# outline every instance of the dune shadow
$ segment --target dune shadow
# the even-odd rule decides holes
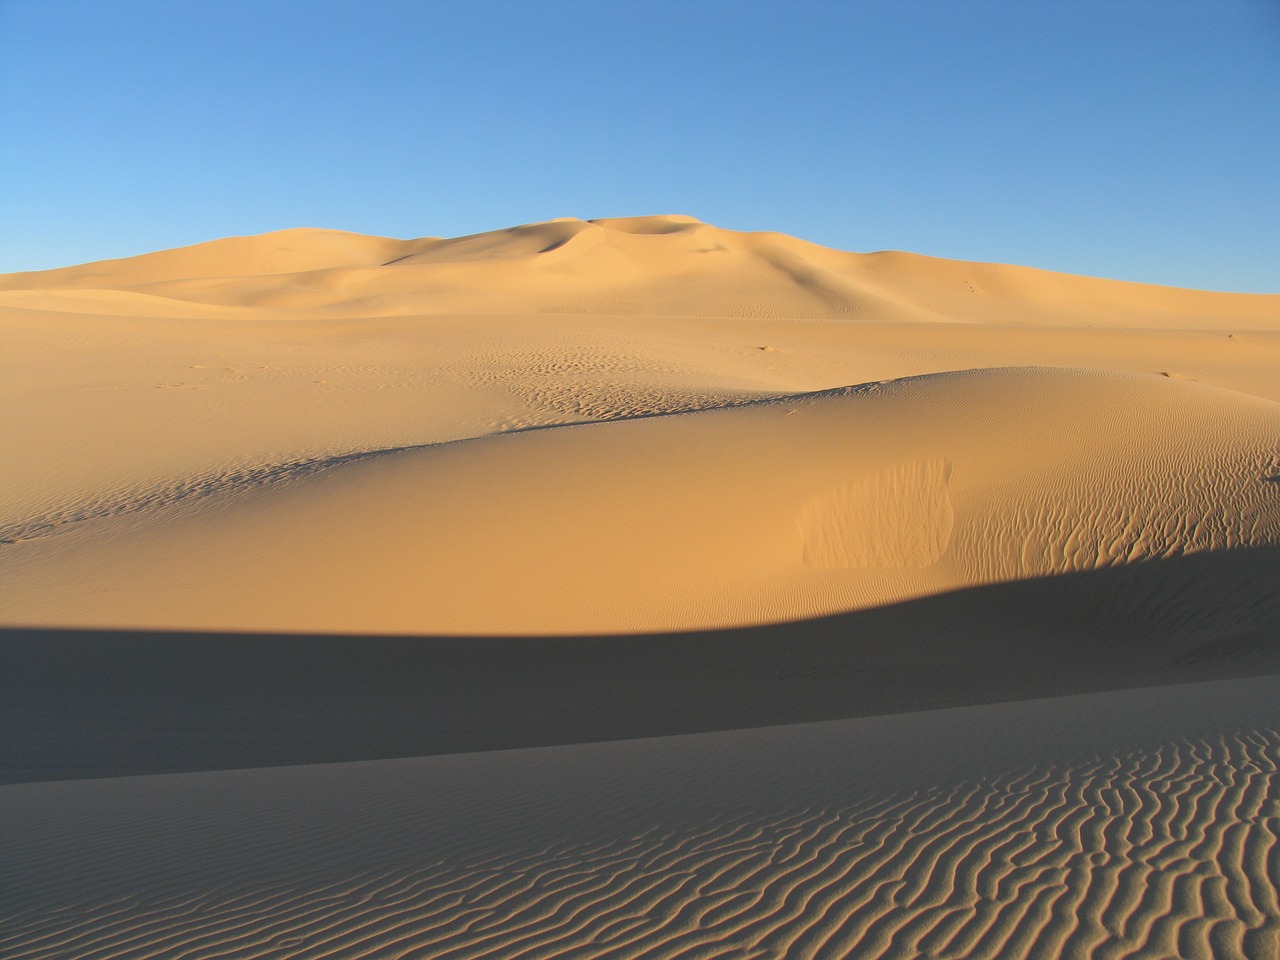
[[[863,611],[793,622],[698,632],[596,636],[366,636],[0,628],[0,783],[363,760],[635,738],[844,718],[1166,684],[1280,673],[1280,547],[1261,547],[1143,562],[1114,568],[972,588]]]

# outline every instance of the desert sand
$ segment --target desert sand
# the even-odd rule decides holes
[[[394,240],[323,230],[293,230],[0,279],[4,457],[0,502],[0,710],[4,711],[0,952],[12,957],[1235,957],[1274,960],[1280,943],[1280,296],[1200,292],[890,252],[858,254],[666,216],[540,223],[453,239]]]

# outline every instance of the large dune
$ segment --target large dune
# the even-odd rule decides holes
[[[1274,957],[1280,948],[1277,866],[1280,610],[1280,296],[1208,293],[887,252],[860,255],[674,216],[537,223],[462,238],[398,240],[298,229],[0,279],[3,482],[0,494],[0,812],[20,842],[7,860],[0,952],[19,957],[384,956]]]
[[[11,622],[50,625],[338,632],[552,634],[657,632],[793,621],[980,585],[1207,553],[1280,546],[1280,403],[1165,378],[1025,368],[956,372],[702,411],[457,441],[296,468],[298,476],[248,491],[208,491],[190,510],[176,494],[164,522],[139,524],[158,504],[118,517],[91,517],[57,533],[19,527],[8,546],[5,614]],[[1154,589],[1141,597],[1112,599],[1096,617],[1164,618],[1178,633],[1280,623],[1280,602],[1272,583],[1234,584],[1209,577],[1196,586],[1198,603]]]
[[[1275,297],[1203,292],[1070,276],[1022,267],[949,261],[897,252],[858,254],[833,250],[781,234],[730,232],[682,215],[592,220],[563,219],[459,238],[400,241],[324,230],[290,230],[258,236],[228,239],[126,259],[0,278],[5,303],[83,310],[98,299],[120,311],[158,309],[165,300],[177,314],[209,304],[260,312],[302,311],[347,317],[511,312],[713,317],[986,320],[1205,328],[1274,327]]]

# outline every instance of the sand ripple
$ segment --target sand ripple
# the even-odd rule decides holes
[[[1232,736],[1174,740],[1152,750],[1113,753],[1085,761],[1029,765],[997,775],[861,797],[855,801],[723,814],[521,850],[507,848],[419,862],[393,856],[346,873],[323,861],[277,882],[249,885],[233,870],[206,878],[203,890],[175,892],[157,886],[52,910],[43,906],[6,917],[1,945],[9,958],[220,957],[847,957],[870,958],[1093,957],[1272,958],[1280,951],[1280,775],[1280,730],[1255,728]]]

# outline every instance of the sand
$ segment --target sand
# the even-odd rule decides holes
[[[245,956],[1274,957],[1280,950],[1280,680],[1280,296],[1207,293],[887,252],[860,255],[674,216],[533,224],[469,237],[402,241],[320,230],[293,230],[0,279],[5,457],[0,495],[0,679],[6,848],[0,950],[21,957]]]

